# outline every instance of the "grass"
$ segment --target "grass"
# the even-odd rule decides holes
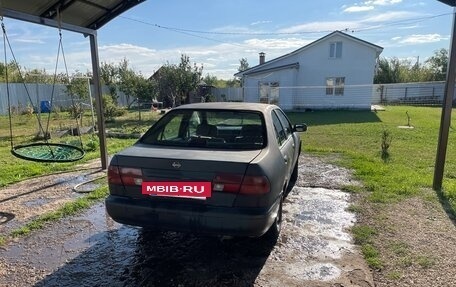
[[[352,227],[352,232],[355,244],[361,245],[361,250],[366,261],[372,269],[381,269],[383,266],[379,253],[372,243],[372,238],[377,232],[372,227],[364,225],[359,225]]]
[[[396,202],[405,197],[418,194],[424,188],[431,188],[432,184],[440,121],[441,108],[432,107],[389,106],[386,111],[381,111],[376,113],[368,111],[319,111],[288,114],[293,123],[308,123],[308,131],[302,134],[304,150],[308,152],[335,152],[345,155],[339,163],[354,170],[355,176],[361,180],[366,188],[370,191],[369,199],[373,202],[383,203]],[[456,131],[452,128],[450,132],[443,185],[443,194],[455,211],[456,203]],[[382,139],[386,131],[390,137],[388,152],[388,160],[382,159]],[[406,111],[411,117],[411,124],[414,129],[400,129],[397,127],[407,125]],[[456,126],[456,120],[453,116],[452,127]]]

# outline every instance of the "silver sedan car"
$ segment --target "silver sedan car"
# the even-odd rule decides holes
[[[301,149],[301,141],[298,133],[306,130],[306,124],[292,125],[286,115],[278,106],[265,104],[249,103],[199,103],[180,106],[169,111],[146,132],[134,145],[114,155],[108,169],[108,177],[110,194],[105,201],[107,212],[116,222],[166,231],[177,231],[218,235],[259,237],[266,234],[277,238],[281,228],[283,199],[297,178],[298,168],[298,159]]]

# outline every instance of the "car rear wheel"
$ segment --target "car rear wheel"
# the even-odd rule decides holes
[[[278,239],[282,226],[282,211],[283,199],[283,195],[280,200],[279,207],[277,213],[277,215],[274,221],[274,222],[269,229],[263,236],[264,238],[276,241]]]
[[[292,173],[286,189],[285,198],[289,194],[295,185],[297,181],[298,177],[299,168],[299,164],[298,160],[297,160]]]

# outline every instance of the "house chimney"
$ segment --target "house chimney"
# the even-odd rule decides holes
[[[264,52],[260,52],[259,55],[259,63],[260,65],[265,63],[265,54]]]

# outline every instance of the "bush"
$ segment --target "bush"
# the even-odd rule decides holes
[[[27,105],[22,111],[21,109],[21,115],[32,115],[34,113],[34,109],[32,105],[28,104]]]
[[[111,96],[106,94],[102,96],[102,98],[104,109],[104,116],[107,121],[111,121],[116,117],[124,115],[126,112],[126,110],[118,107],[115,103]]]
[[[70,116],[74,119],[78,118],[82,115],[83,111],[82,106],[80,103],[73,103],[69,108],[69,112]]]
[[[99,145],[98,139],[96,137],[92,137],[89,141],[85,146],[85,150],[89,152],[92,151],[96,151],[98,149]]]

